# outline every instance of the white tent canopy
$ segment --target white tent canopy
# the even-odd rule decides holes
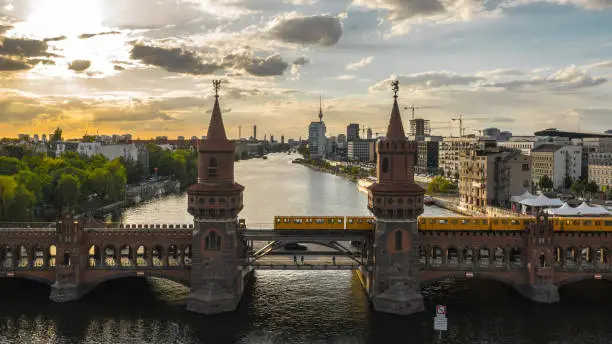
[[[535,198],[525,199],[519,202],[520,203],[527,206],[538,207],[558,207],[564,204],[560,199],[553,199],[549,198],[542,194]]]
[[[584,202],[579,205],[579,206],[575,208],[578,212],[578,214],[583,215],[609,215],[608,211],[602,207],[598,206],[590,206]]]
[[[579,214],[578,210],[577,209],[570,206],[566,203],[563,203],[562,207],[551,209],[547,209],[548,214],[559,216],[574,216]]]
[[[518,196],[512,196],[511,199],[512,202],[520,202],[526,199],[530,199],[538,197],[532,194],[528,191],[525,191],[524,193]]]

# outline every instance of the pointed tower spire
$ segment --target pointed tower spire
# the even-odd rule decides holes
[[[397,101],[397,93],[399,90],[399,81],[397,80],[392,82],[392,89],[394,93],[394,101],[390,119],[389,124],[387,129],[386,140],[400,140],[402,141],[406,139],[400,113],[399,107]]]
[[[321,123],[322,121],[323,116],[322,109],[322,98],[320,95],[320,109],[318,117],[319,117],[320,121]]]
[[[227,140],[227,137],[225,131],[218,99],[219,95],[218,94],[221,82],[220,80],[213,80],[213,85],[215,92],[215,100],[213,108],[210,122],[207,135],[207,140]]]

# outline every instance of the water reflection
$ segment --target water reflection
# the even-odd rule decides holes
[[[237,312],[215,316],[206,316],[185,312],[185,305],[189,289],[170,281],[153,278],[147,279],[125,278],[104,283],[77,303],[58,304],[48,301],[49,287],[32,281],[0,279],[0,343],[175,343],[173,324],[177,324],[182,343],[232,344],[239,343],[305,344],[322,343],[355,344],[410,343],[607,343],[611,334],[612,313],[607,306],[612,302],[612,286],[606,281],[590,281],[571,284],[561,289],[562,302],[556,305],[538,305],[530,302],[505,285],[496,282],[473,280],[444,281],[424,288],[427,312],[407,317],[373,313],[357,279],[349,272],[294,272],[260,271],[253,276]],[[242,161],[236,165],[237,180],[246,186],[244,216],[249,223],[268,222],[277,214],[310,214],[367,215],[366,196],[354,184],[337,177],[323,174],[292,164],[287,156],[272,156],[267,160]],[[176,195],[143,204],[122,214],[123,221],[159,223],[193,221],[186,209],[186,195]],[[448,305],[449,330],[440,341],[433,327],[432,319],[437,303]],[[427,207],[426,214],[443,214],[442,209]]]

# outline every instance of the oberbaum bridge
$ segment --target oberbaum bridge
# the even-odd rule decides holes
[[[424,190],[414,183],[413,167],[416,145],[405,137],[397,100],[398,82],[393,83],[394,100],[385,139],[377,143],[377,182],[369,187],[368,209],[374,214],[372,230],[305,229],[299,226],[282,230],[249,228],[238,216],[243,207],[243,186],[234,181],[234,143],[227,139],[218,99],[219,81],[214,81],[215,99],[206,139],[199,142],[198,181],[188,189],[188,211],[194,218],[194,224],[135,224],[101,223],[91,219],[75,220],[69,216],[55,223],[22,223],[4,224],[0,230],[0,279],[23,278],[42,282],[51,285],[50,299],[57,302],[76,301],[105,281],[128,277],[160,277],[191,287],[186,309],[197,313],[212,314],[234,311],[240,302],[248,275],[255,270],[309,269],[314,270],[353,270],[359,277],[376,311],[405,315],[423,311],[424,305],[421,287],[426,283],[454,277],[492,279],[506,284],[534,302],[549,303],[559,302],[558,287],[569,282],[592,279],[612,279],[609,251],[612,246],[612,231],[555,231],[547,215],[538,215],[514,230],[478,230],[481,218],[467,217],[453,218],[475,226],[460,230],[447,230],[422,216]],[[282,263],[274,259],[285,245],[291,243],[319,244],[332,250],[340,258],[332,263],[295,264],[288,256]],[[359,252],[353,252],[340,244],[348,241],[361,242]],[[253,244],[258,240],[263,248],[254,251]]]

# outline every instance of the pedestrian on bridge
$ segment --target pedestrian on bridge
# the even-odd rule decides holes
[[[332,261],[333,265],[336,265],[336,260],[335,256],[332,256]]]
[[[295,254],[293,258],[294,258],[294,264],[297,265],[297,258]]]
[[[301,262],[303,266],[304,263],[304,256],[301,256]]]

